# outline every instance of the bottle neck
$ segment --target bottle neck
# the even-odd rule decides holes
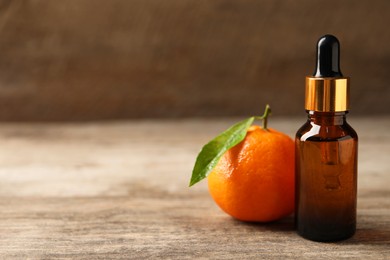
[[[349,111],[335,112],[320,112],[307,110],[308,116],[308,120],[313,123],[319,125],[326,125],[330,126],[335,125],[342,125],[346,123],[346,115]]]

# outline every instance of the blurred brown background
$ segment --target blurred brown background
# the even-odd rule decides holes
[[[36,0],[10,0],[0,2],[0,120],[16,121],[81,120],[157,117],[212,116],[230,116],[260,114],[263,110],[265,103],[270,103],[276,115],[296,115],[303,114],[304,76],[313,72],[316,40],[322,35],[328,33],[334,34],[341,40],[342,54],[341,66],[344,74],[352,77],[352,111],[354,115],[388,114],[390,110],[389,72],[390,66],[390,0],[356,1],[321,1],[303,0],[299,1],[253,0],[233,1],[211,0],[82,0],[60,1]]]

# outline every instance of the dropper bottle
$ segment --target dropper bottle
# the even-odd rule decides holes
[[[317,59],[316,68],[313,76],[306,77],[306,85],[305,108],[308,114],[308,120],[298,131],[296,135],[296,204],[295,221],[298,234],[305,238],[316,241],[336,241],[349,238],[355,233],[356,225],[357,179],[357,154],[358,138],[356,133],[346,121],[346,115],[349,109],[349,77],[343,77],[339,67],[340,47],[339,41],[332,35],[325,35],[319,39],[317,46]]]

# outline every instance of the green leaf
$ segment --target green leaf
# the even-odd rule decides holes
[[[254,121],[255,117],[251,117],[234,125],[216,137],[204,146],[201,151],[197,157],[193,170],[192,175],[189,186],[191,186],[195,184],[208,176],[208,175],[213,169],[217,164],[226,151],[233,147],[242,141],[245,137],[248,129]]]

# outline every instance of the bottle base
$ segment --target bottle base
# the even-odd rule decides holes
[[[355,233],[356,229],[341,233],[335,234],[324,233],[308,232],[303,232],[298,230],[297,233],[302,237],[309,240],[319,242],[336,242],[348,239],[352,237]]]

